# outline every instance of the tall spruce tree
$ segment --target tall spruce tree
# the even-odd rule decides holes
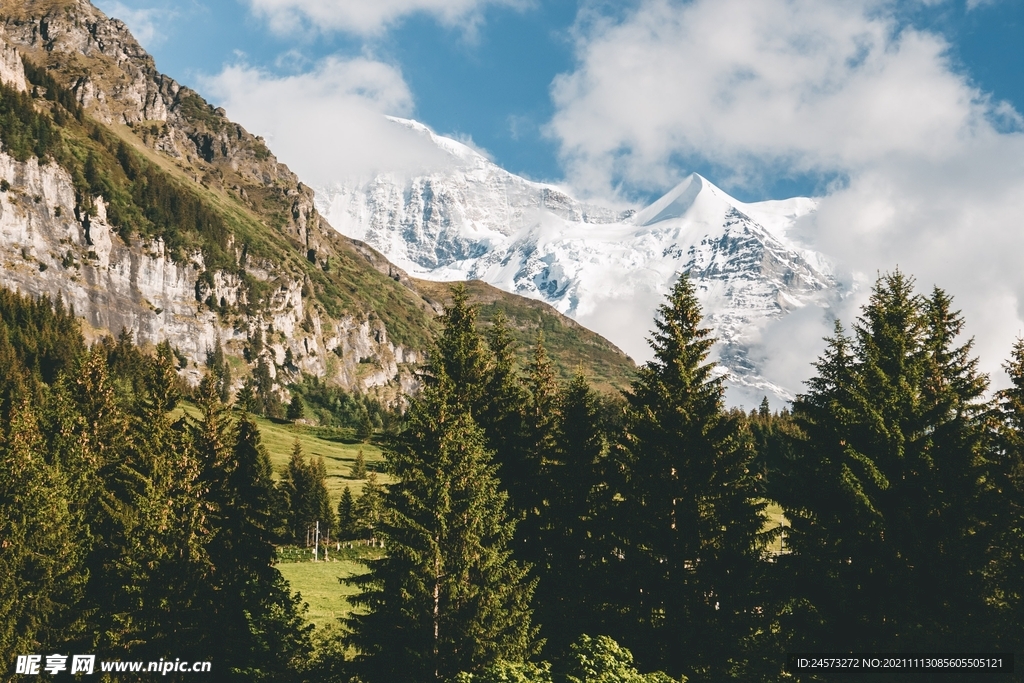
[[[39,428],[37,410],[23,390],[10,392],[4,399],[0,441],[0,539],[0,640],[0,649],[10,655],[39,652],[45,648],[63,646],[76,635],[80,627],[78,602],[86,576],[83,567],[82,549],[75,546],[74,514],[69,505],[70,491],[60,469],[47,461],[44,440]]]
[[[381,531],[387,551],[386,557],[368,562],[369,573],[352,581],[363,590],[357,601],[368,612],[350,617],[348,643],[358,649],[356,667],[361,677],[372,683],[397,680],[416,681],[446,681],[462,671],[475,672],[499,660],[521,661],[536,650],[535,630],[530,624],[530,599],[535,585],[526,578],[527,569],[513,560],[507,547],[515,528],[507,513],[507,496],[500,490],[490,453],[485,449],[483,432],[472,420],[467,392],[448,375],[448,366],[464,372],[476,368],[476,351],[456,342],[448,329],[431,360],[431,382],[410,409],[408,428],[385,450],[388,471],[395,481],[389,486]],[[460,327],[465,321],[451,316],[447,323]]]
[[[296,542],[303,544],[309,537],[318,522],[321,534],[325,534],[329,528],[335,528],[334,514],[326,487],[326,467],[321,457],[313,458],[307,461],[304,456],[300,442],[296,438],[284,479],[284,486],[289,502],[291,534]]]
[[[355,503],[350,487],[345,486],[340,497],[337,512],[338,525],[337,536],[338,540],[349,540],[355,537],[357,521]]]
[[[445,308],[440,320],[444,330],[437,339],[429,367],[431,377],[436,381],[441,381],[442,375],[462,392],[462,405],[474,413],[481,413],[484,402],[483,392],[487,373],[488,353],[476,328],[476,308],[468,304],[468,295],[462,284],[451,287],[452,303]]]
[[[573,638],[581,632],[602,632],[608,628],[603,621],[612,579],[607,564],[614,556],[614,541],[610,520],[614,514],[615,494],[619,489],[613,483],[614,475],[609,458],[609,441],[599,397],[591,387],[580,369],[559,395],[552,456],[548,463],[550,482],[550,501],[541,524],[546,552],[545,564],[536,568],[539,580],[535,603],[539,622],[547,642],[546,651],[556,658],[566,653]]]
[[[513,509],[519,508],[510,489],[517,483],[530,478],[526,472],[524,408],[528,401],[527,393],[518,373],[516,359],[516,343],[508,326],[508,320],[500,310],[493,318],[491,327],[487,330],[486,339],[491,357],[490,366],[486,375],[485,400],[481,410],[474,414],[474,418],[484,430],[488,448],[493,451],[500,479],[512,498]]]
[[[237,423],[231,461],[215,494],[218,504],[216,535],[210,546],[210,556],[215,569],[212,579],[220,597],[215,617],[218,636],[218,660],[227,677],[239,680],[296,681],[304,659],[309,654],[308,627],[304,626],[297,600],[291,595],[287,583],[273,565],[275,554],[275,537],[273,507],[275,500],[270,459],[262,443],[258,427],[246,414]]]
[[[1020,651],[1024,643],[1024,550],[1021,543],[1024,538],[1024,340],[1018,339],[1014,344],[1010,358],[1004,366],[1012,385],[998,393],[998,443],[988,468],[991,473],[992,503],[996,541],[989,550],[988,592],[998,615],[997,627],[998,633],[993,644],[1008,651]]]
[[[357,537],[376,544],[379,531],[382,527],[382,522],[385,512],[384,487],[378,483],[376,473],[371,472],[367,476],[360,495],[354,506],[354,532]]]
[[[636,631],[623,637],[646,664],[699,681],[721,678],[750,630],[752,584],[763,544],[764,507],[752,468],[753,452],[735,420],[724,413],[722,379],[715,376],[708,356],[714,340],[701,324],[702,314],[689,278],[683,273],[660,309],[651,343],[655,358],[640,367],[629,394],[625,444],[629,479],[624,503],[630,541],[626,560]]]
[[[782,504],[791,523],[786,546],[793,552],[779,561],[792,578],[796,602],[791,629],[797,639],[792,647],[861,649],[880,651],[982,647],[990,618],[984,597],[983,569],[990,536],[982,486],[987,435],[983,396],[987,383],[970,354],[972,342],[956,345],[964,320],[950,308],[950,298],[937,288],[928,299],[914,294],[913,280],[898,272],[880,277],[850,339],[838,327],[809,384],[810,391],[796,400],[793,413],[804,434],[788,457],[779,459],[771,475],[771,496]]]

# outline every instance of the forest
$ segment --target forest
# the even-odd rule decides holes
[[[782,412],[728,410],[693,285],[684,273],[660,309],[651,338],[654,359],[640,367],[628,392],[598,394],[582,373],[559,383],[541,338],[521,368],[511,333],[500,315],[482,329],[462,287],[455,286],[418,392],[401,414],[385,416],[381,406],[337,394],[310,378],[296,387],[289,417],[300,417],[307,403],[321,418],[372,432],[383,445],[386,480],[333,508],[322,491],[322,464],[297,452],[277,482],[250,411],[269,410],[255,379],[238,398],[214,352],[198,388],[182,385],[173,348],[138,349],[128,333],[88,346],[73,312],[59,302],[0,292],[0,648],[12,668],[15,654],[87,651],[105,659],[144,660],[176,657],[212,661],[215,680],[478,683],[630,683],[845,680],[787,671],[786,653],[1013,653],[1024,636],[1024,341],[1017,341],[1004,365],[1011,388],[992,393],[950,296],[939,288],[920,295],[912,278],[898,271],[880,276],[858,318],[847,328],[838,321],[804,393]],[[383,552],[365,561],[366,573],[351,578],[357,609],[326,639],[303,619],[303,606],[275,566],[279,546],[299,538],[312,519],[329,520],[342,538],[374,539]],[[971,680],[960,672],[924,675],[920,680]],[[781,510],[783,525],[769,523],[770,508]],[[905,680],[906,676],[870,675],[871,680]]]

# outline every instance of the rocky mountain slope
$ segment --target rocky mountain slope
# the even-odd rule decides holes
[[[257,335],[280,385],[306,371],[353,390],[371,390],[387,398],[416,389],[415,368],[429,347],[440,297],[418,289],[411,279],[366,244],[342,236],[323,221],[314,205],[314,193],[272,155],[265,145],[191,90],[162,75],[120,21],[108,18],[85,0],[0,0],[0,79],[5,85],[2,102],[17,111],[0,155],[0,284],[36,295],[59,296],[72,304],[95,335],[130,330],[143,345],[168,340],[190,360],[188,372],[196,379],[206,355],[219,341],[240,365],[244,350]],[[20,146],[14,143],[37,130],[46,130],[47,141]],[[619,375],[628,374],[629,361],[619,353]]]
[[[698,288],[708,321],[720,341],[717,352],[722,372],[728,373],[734,402],[756,403],[764,393],[786,400],[799,388],[781,386],[763,375],[749,348],[765,325],[805,306],[825,306],[842,292],[827,259],[794,243],[787,234],[797,219],[815,210],[815,200],[801,198],[744,205],[695,173],[645,209],[618,212],[580,202],[558,187],[526,180],[504,170],[465,145],[437,135],[417,122],[394,119],[393,123],[420,131],[451,157],[449,168],[414,178],[383,174],[371,179],[341,182],[318,190],[317,205],[332,224],[347,235],[368,242],[414,276],[436,280],[479,279],[510,292],[541,300],[614,342],[637,360],[645,360],[650,353],[645,340],[658,307],[678,273],[689,271]]]

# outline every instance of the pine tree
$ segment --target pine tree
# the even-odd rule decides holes
[[[319,522],[321,537],[337,526],[333,509],[326,486],[326,466],[322,457],[318,456],[310,460],[309,466],[310,470],[310,487],[309,491],[310,501],[310,508],[314,515],[313,523]]]
[[[286,416],[288,420],[295,421],[304,418],[305,414],[304,406],[301,397],[297,394],[292,396],[287,411]]]
[[[681,276],[660,310],[651,342],[655,358],[640,367],[630,393],[626,429],[629,475],[625,504],[630,538],[626,561],[635,600],[631,606],[640,630],[629,637],[647,662],[671,673],[685,672],[692,680],[719,677],[749,632],[751,582],[764,540],[760,533],[764,523],[763,508],[752,469],[753,452],[735,420],[723,413],[723,386],[707,359],[714,341],[700,324],[702,316],[691,282],[686,274]]]
[[[987,434],[983,396],[987,384],[971,354],[972,341],[956,346],[964,322],[941,289],[926,298],[913,294],[913,280],[898,272],[880,277],[850,339],[838,333],[817,365],[819,375],[809,383],[810,392],[796,401],[793,414],[807,438],[796,443],[793,457],[779,461],[772,475],[772,497],[781,502],[792,525],[787,545],[794,552],[782,562],[800,577],[793,589],[809,610],[795,613],[793,631],[811,639],[796,646],[859,648],[865,650],[970,648],[980,646],[989,620],[982,580],[986,551],[991,541],[982,487]]]
[[[258,426],[246,415],[237,424],[232,461],[220,490],[215,493],[219,506],[215,540],[210,549],[219,601],[216,623],[218,660],[237,680],[292,680],[309,652],[308,627],[303,625],[297,600],[291,595],[287,584],[273,565],[275,556],[273,507],[274,503],[274,485],[269,457],[261,442]]]
[[[601,621],[611,580],[606,564],[614,555],[614,543],[609,522],[615,504],[609,458],[609,445],[598,396],[590,387],[582,371],[578,370],[570,383],[559,395],[553,454],[549,467],[551,498],[541,523],[547,555],[545,565],[535,568],[539,578],[536,601],[538,620],[546,637],[548,650],[557,657],[566,652],[572,638],[580,632],[594,632],[607,628]]]
[[[1021,540],[1024,536],[1024,340],[1018,339],[1014,344],[1010,358],[1004,366],[1012,385],[998,393],[998,425],[997,448],[988,467],[994,496],[990,496],[996,539],[987,553],[989,569],[987,576],[990,595],[998,614],[996,625],[997,635],[992,644],[1007,651],[1020,651],[1024,642],[1024,555],[1021,551]]]
[[[527,513],[527,526],[535,526],[537,517],[543,514],[543,507],[547,505],[550,492],[547,488],[547,462],[553,457],[558,406],[558,388],[553,365],[547,354],[542,333],[538,334],[532,357],[526,368],[526,396],[524,442],[518,469],[508,472],[509,476],[506,482],[514,507]]]
[[[236,403],[239,408],[244,411],[256,414],[262,414],[262,406],[258,400],[254,386],[254,382],[251,377],[243,383],[243,385],[236,395]]]
[[[341,540],[349,540],[355,537],[356,517],[355,501],[350,489],[347,485],[343,490],[341,494],[337,511],[338,515],[338,525],[337,538]]]
[[[431,359],[428,378],[439,382],[442,374],[455,386],[459,388],[462,404],[474,415],[483,413],[486,401],[483,394],[487,376],[489,357],[481,337],[476,328],[476,308],[468,304],[468,297],[464,285],[458,284],[451,288],[452,303],[445,308],[440,320],[444,329],[437,340]]]
[[[367,476],[360,497],[354,504],[355,524],[354,528],[356,536],[365,540],[369,540],[375,543],[377,539],[377,535],[382,526],[383,517],[385,513],[384,487],[377,482],[377,475],[371,471]]]
[[[218,396],[221,402],[226,404],[230,402],[231,398],[230,390],[232,381],[231,376],[230,367],[225,356],[220,338],[218,337],[215,347],[211,350],[208,350],[206,356],[206,366],[214,380]]]
[[[335,527],[334,515],[326,488],[326,469],[323,459],[319,457],[306,461],[300,443],[296,438],[285,477],[285,486],[289,500],[291,533],[296,542],[305,542],[310,531],[319,522],[322,534],[328,529]]]
[[[59,469],[46,462],[44,441],[39,428],[36,409],[23,389],[6,395],[0,446],[0,544],[0,649],[10,654],[38,652],[44,648],[62,645],[75,636],[79,627],[79,601],[86,576],[83,566],[82,549],[76,547],[73,533],[74,513],[69,507],[70,490]]]
[[[362,480],[366,478],[367,474],[367,470],[362,449],[359,449],[352,468],[350,472],[350,478],[357,480]]]
[[[260,354],[257,361],[257,366],[253,372],[253,388],[256,399],[257,413],[269,417],[280,417],[280,407],[278,399],[273,390],[274,381],[270,373],[270,367],[264,354]]]
[[[526,578],[526,569],[514,561],[507,547],[515,525],[506,517],[506,495],[501,492],[482,433],[463,403],[464,393],[445,375],[443,352],[434,356],[433,381],[410,410],[409,427],[386,451],[388,470],[395,481],[388,489],[382,532],[387,547],[387,557],[369,562],[369,573],[352,581],[364,590],[357,601],[368,610],[347,620],[351,633],[347,642],[360,652],[355,663],[361,677],[372,683],[383,681],[446,681],[461,671],[474,672],[498,660],[521,661],[535,650],[534,630],[530,625],[529,603],[534,587]]]
[[[495,461],[499,467],[498,474],[507,490],[512,482],[525,478],[520,472],[524,460],[525,437],[524,408],[527,404],[527,394],[518,373],[515,354],[516,346],[504,313],[500,311],[493,318],[491,327],[487,330],[487,343],[491,358],[490,366],[486,374],[485,401],[474,417],[485,433],[488,448],[494,452]]]

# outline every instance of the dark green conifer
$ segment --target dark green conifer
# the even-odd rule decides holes
[[[215,543],[210,544],[210,556],[215,569],[214,578],[219,599],[216,615],[217,650],[222,667],[237,680],[295,680],[309,649],[308,627],[303,624],[298,603],[273,563],[275,557],[274,502],[274,485],[269,457],[261,442],[258,426],[246,415],[237,424],[233,455],[220,491],[215,496],[219,502]]]
[[[507,491],[511,482],[523,478],[519,473],[524,456],[525,438],[524,423],[527,394],[518,373],[515,353],[516,345],[503,312],[499,311],[494,317],[486,336],[492,362],[486,375],[485,402],[473,417],[485,432],[488,448],[494,452],[494,457],[499,469],[498,473]]]
[[[602,417],[599,399],[580,370],[559,395],[553,454],[548,466],[551,496],[541,523],[546,563],[535,568],[539,580],[536,598],[537,616],[547,641],[548,652],[557,657],[564,655],[572,639],[580,632],[607,628],[601,621],[609,595],[609,583],[614,580],[608,573],[607,562],[615,555],[610,520],[613,514],[615,488],[610,484],[613,474],[609,465],[609,445]]]
[[[305,414],[304,406],[301,397],[297,395],[293,395],[288,406],[286,416],[288,420],[295,421],[304,418]]]
[[[349,643],[358,649],[356,664],[360,676],[371,683],[387,681],[446,681],[462,671],[475,672],[499,660],[521,661],[536,650],[529,606],[534,584],[526,580],[526,569],[514,561],[508,548],[515,525],[507,518],[506,496],[500,489],[481,429],[475,425],[464,402],[465,393],[449,379],[444,368],[448,364],[465,369],[465,363],[451,362],[440,348],[432,359],[432,383],[410,409],[409,427],[386,450],[388,471],[395,481],[388,489],[381,530],[387,557],[369,562],[369,573],[353,581],[364,590],[357,601],[368,610],[349,619]],[[464,347],[455,347],[465,360]]]
[[[794,589],[809,610],[794,612],[794,632],[809,638],[794,647],[843,647],[867,650],[968,648],[980,646],[989,620],[982,581],[985,551],[991,542],[982,486],[987,434],[983,396],[987,384],[971,354],[972,341],[957,345],[964,321],[951,307],[949,297],[937,288],[929,299],[913,294],[913,280],[898,272],[880,277],[855,328],[854,341],[837,332],[809,385],[810,391],[795,402],[794,416],[807,438],[796,443],[792,457],[781,460],[769,480],[791,523],[787,545],[793,552],[782,563],[798,580]]]
[[[236,405],[243,411],[255,414],[263,414],[262,406],[257,397],[253,379],[249,378],[244,383],[236,395]]]
[[[354,530],[357,537],[376,543],[378,533],[382,526],[383,516],[385,512],[384,487],[378,483],[376,473],[368,473],[359,498],[354,504],[355,522]]]
[[[356,517],[355,501],[350,488],[346,485],[340,497],[337,513],[338,513],[338,525],[337,538],[341,540],[349,540],[355,537]]]
[[[764,541],[760,533],[764,524],[763,507],[752,468],[753,452],[735,420],[724,413],[722,379],[715,375],[708,357],[714,340],[701,324],[702,314],[689,277],[682,274],[660,310],[651,342],[655,358],[640,367],[629,395],[625,445],[629,454],[625,507],[629,547],[625,550],[633,613],[640,630],[630,635],[631,644],[647,663],[676,675],[682,671],[693,680],[721,677],[750,630],[752,580]]]
[[[459,284],[451,287],[452,303],[445,308],[440,320],[444,327],[431,356],[429,377],[438,382],[442,373],[459,389],[461,404],[474,415],[483,413],[486,401],[483,394],[488,372],[488,352],[476,327],[476,308],[468,304],[468,296],[463,285]]]
[[[367,470],[365,460],[362,449],[359,449],[352,468],[350,472],[350,476],[352,479],[359,480],[365,479],[367,475]]]
[[[73,639],[81,632],[83,615],[79,602],[86,576],[83,564],[84,549],[77,546],[75,513],[69,506],[71,493],[60,469],[47,461],[44,441],[38,425],[37,411],[24,392],[12,391],[5,396],[0,437],[0,586],[0,650],[12,654],[40,652],[49,647],[57,647]]]
[[[321,535],[326,534],[327,530],[335,527],[334,512],[331,506],[326,488],[326,468],[322,458],[318,457],[307,461],[303,454],[301,445],[296,438],[284,480],[284,484],[289,500],[291,534],[296,542],[303,543],[312,538],[311,534],[319,521]]]
[[[996,539],[987,553],[989,559],[987,575],[990,599],[997,613],[995,646],[1008,651],[1020,651],[1024,640],[1024,554],[1021,550],[1021,540],[1024,536],[1024,340],[1018,339],[1014,344],[1010,358],[1004,366],[1012,385],[998,393],[998,440],[988,467],[991,477],[989,501]]]

